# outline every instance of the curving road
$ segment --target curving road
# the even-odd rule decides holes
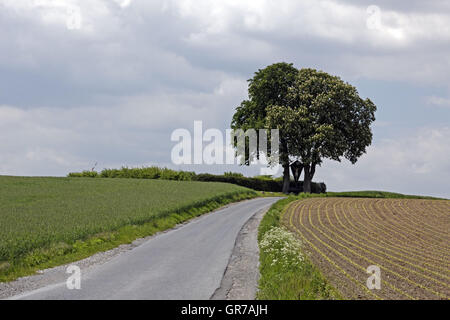
[[[223,276],[234,247],[235,242],[241,228],[252,216],[261,210],[265,210],[280,198],[259,198],[233,204],[197,219],[180,227],[154,237],[135,248],[117,256],[105,263],[90,269],[81,275],[81,289],[68,290],[65,282],[43,288],[13,297],[13,299],[161,299],[209,299],[220,285]]]

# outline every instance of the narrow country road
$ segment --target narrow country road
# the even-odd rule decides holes
[[[68,290],[65,282],[43,288],[13,297],[13,299],[163,299],[209,299],[220,285],[223,276],[240,230],[246,222],[250,218],[259,211],[266,209],[280,198],[258,198],[230,205],[177,228],[152,238],[135,248],[117,256],[105,263],[94,267],[87,272],[81,274],[81,289]]]

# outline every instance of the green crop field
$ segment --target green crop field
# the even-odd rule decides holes
[[[75,242],[103,232],[109,232],[131,225],[135,227],[161,218],[175,216],[187,211],[194,212],[197,208],[208,206],[213,202],[218,206],[231,199],[244,195],[248,197],[254,196],[254,192],[248,189],[230,184],[182,181],[120,179],[58,178],[15,177],[0,176],[0,263],[11,265],[17,260],[35,250],[57,244],[62,248],[68,245],[72,247]],[[188,218],[184,216],[175,221],[179,222]],[[204,209],[201,213],[209,211]],[[192,216],[200,214],[196,212]]]

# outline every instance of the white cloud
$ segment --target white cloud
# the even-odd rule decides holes
[[[165,93],[124,97],[107,106],[96,106],[72,108],[68,109],[43,107],[27,109],[10,106],[0,106],[0,174],[43,175],[64,175],[71,171],[85,169],[97,161],[104,167],[127,165],[139,165],[152,162],[170,162],[170,151],[172,147],[170,136],[172,130],[179,128],[191,128],[195,120],[203,120],[205,128],[218,128],[223,130],[229,126],[234,108],[240,101],[246,90],[246,82],[237,78],[229,78],[224,80],[209,93],[198,94],[193,92]]]
[[[214,36],[218,34],[243,31],[254,32],[275,33],[282,38],[297,36],[304,36],[321,37],[341,42],[371,42],[376,41],[377,45],[386,46],[397,45],[399,40],[411,43],[429,38],[450,39],[449,26],[449,12],[437,12],[432,13],[414,12],[404,12],[387,9],[380,7],[378,27],[371,30],[367,26],[373,16],[367,12],[368,6],[350,4],[343,2],[324,0],[319,1],[315,0],[295,1],[283,0],[279,1],[263,0],[257,2],[253,1],[216,1],[200,0],[196,1],[186,0],[176,0],[171,2],[172,7],[176,8],[182,18],[194,18],[198,23],[199,32]]]
[[[433,96],[431,96],[426,99],[428,105],[440,107],[445,107],[449,108],[450,106],[450,99],[441,97]]]
[[[188,34],[184,39],[192,47],[217,55],[219,59],[227,59],[221,55],[225,52],[234,62],[251,57],[257,62],[274,60],[282,58],[303,64],[316,66],[338,73],[344,77],[407,81],[407,82],[432,84],[449,83],[450,60],[448,54],[450,39],[450,10],[414,11],[380,6],[378,28],[368,28],[367,24],[374,17],[367,13],[367,6],[335,1],[319,1],[315,0],[295,1],[284,0],[278,1],[213,1],[201,0],[195,1],[172,1],[172,7],[177,9],[182,19],[195,21]]]
[[[371,17],[367,12],[367,6],[350,2],[326,0],[280,1],[265,0],[257,1],[162,0],[147,2],[135,2],[123,8],[109,0],[94,0],[90,1],[72,0],[58,1],[40,0],[48,6],[37,6],[35,1],[0,0],[0,5],[4,5],[3,20],[19,27],[10,29],[0,25],[0,49],[7,54],[0,59],[0,65],[30,66],[60,70],[58,77],[65,77],[64,81],[74,79],[108,87],[118,86],[118,77],[134,83],[145,81],[149,73],[163,81],[166,70],[171,77],[174,69],[182,75],[180,80],[187,82],[187,74],[203,71],[242,72],[241,64],[251,64],[251,69],[281,59],[317,66],[347,77],[365,77],[375,79],[388,79],[426,83],[450,83],[450,59],[448,54],[450,39],[450,10],[439,10],[431,4],[432,11],[392,7],[387,3],[380,5],[379,28],[370,29],[366,26]],[[64,3],[81,9],[83,25],[79,30],[66,31],[67,12],[59,10],[55,3]]]

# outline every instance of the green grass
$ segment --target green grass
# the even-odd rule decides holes
[[[273,205],[265,215],[259,227],[258,236],[258,240],[260,247],[260,270],[261,276],[259,282],[259,290],[257,294],[257,299],[266,300],[307,300],[330,299],[341,299],[340,295],[327,281],[320,272],[310,261],[302,249],[301,243],[288,231],[282,228],[280,224],[280,217],[283,210],[290,202],[304,198],[316,196],[320,197],[324,195],[309,195],[301,194],[298,196],[290,196],[280,200]]]
[[[227,203],[255,197],[256,193],[252,190],[230,184],[183,181],[120,179],[63,178],[0,177],[0,281],[8,281],[43,268],[54,266],[84,258],[96,252],[111,249],[123,243],[129,243],[137,238],[147,236],[172,227],[191,218],[215,209]]]

